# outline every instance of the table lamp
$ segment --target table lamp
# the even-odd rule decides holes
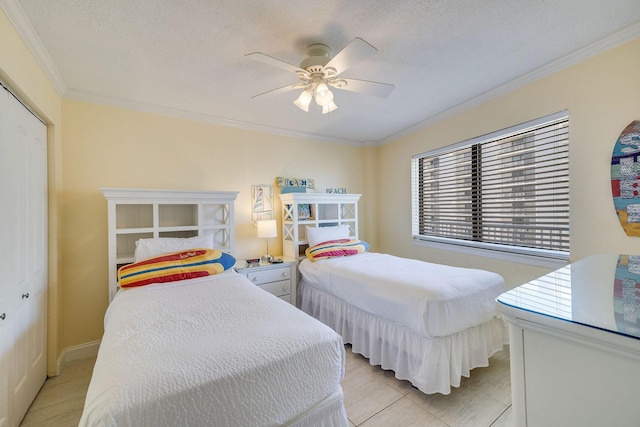
[[[257,234],[259,238],[263,238],[267,239],[267,250],[266,255],[262,257],[262,261],[266,262],[270,262],[272,258],[269,254],[268,243],[269,239],[277,236],[277,229],[276,220],[261,220],[257,222]]]

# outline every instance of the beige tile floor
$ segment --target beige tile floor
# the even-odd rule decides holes
[[[342,384],[350,426],[375,427],[408,427],[412,426],[429,427],[507,427],[511,426],[511,406],[509,356],[508,347],[491,358],[489,367],[473,369],[470,378],[464,378],[460,387],[452,390],[450,395],[426,395],[411,386],[410,382],[397,380],[391,372],[369,365],[367,359],[352,352],[347,345],[346,373]],[[95,358],[89,358],[68,363],[63,367],[61,375],[47,380],[23,420],[20,426],[76,427],[80,418]]]
[[[64,365],[59,376],[48,378],[43,385],[20,425],[22,427],[77,427],[84,405],[84,401],[95,361],[95,357],[69,362]]]
[[[490,367],[473,369],[470,378],[463,378],[459,388],[454,388],[449,395],[436,394],[427,396],[413,387],[409,382],[396,379],[393,372],[369,365],[368,359],[353,353],[347,345],[346,371],[342,386],[345,397],[345,404],[350,426],[375,427],[407,427],[411,426],[430,427],[508,427],[512,426],[511,415],[511,403],[509,351],[508,346],[490,358]]]

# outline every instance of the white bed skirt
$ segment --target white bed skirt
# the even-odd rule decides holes
[[[450,394],[451,386],[459,388],[462,375],[469,378],[471,369],[488,366],[490,357],[508,343],[508,331],[505,322],[497,317],[486,323],[443,337],[427,337],[421,336],[398,324],[375,316],[352,306],[335,297],[308,285],[302,279],[301,284],[301,309],[330,327],[342,336],[344,342],[352,345],[353,352],[361,354],[369,359],[371,365],[378,365],[387,370],[394,370],[396,378],[409,381],[417,388],[427,394],[439,393]]]
[[[348,423],[346,411],[343,402],[343,393],[341,388],[294,420],[286,424],[287,427],[348,427]]]

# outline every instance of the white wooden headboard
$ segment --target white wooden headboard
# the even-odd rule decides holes
[[[134,261],[135,242],[141,238],[164,237],[190,237],[198,235],[212,235],[215,248],[233,254],[235,249],[234,228],[234,202],[238,193],[234,191],[191,191],[169,190],[101,188],[108,205],[108,255],[109,277],[109,303],[118,291],[117,270],[120,266]]]

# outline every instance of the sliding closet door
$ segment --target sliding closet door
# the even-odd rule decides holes
[[[0,299],[0,427],[8,427],[13,425],[12,419],[13,407],[13,393],[10,387],[10,376],[13,360],[13,336],[12,327],[14,311],[10,306],[10,300],[11,290],[9,284],[13,277],[13,270],[10,266],[9,254],[11,247],[9,243],[9,231],[11,227],[8,223],[10,209],[8,197],[8,189],[14,180],[9,177],[11,162],[9,156],[8,134],[5,128],[10,119],[9,106],[5,90],[0,86],[0,237]]]
[[[3,271],[0,295],[0,301],[5,300],[6,312],[5,325],[11,352],[8,372],[3,372],[0,376],[8,375],[10,408],[9,418],[14,425],[20,421],[46,378],[47,223],[47,164],[46,127],[4,89],[0,88],[1,165],[0,182],[2,240],[0,245],[2,249]]]
[[[8,308],[8,287],[4,277],[5,274],[8,270],[8,264],[5,255],[7,245],[2,241],[6,239],[0,238],[0,427],[7,427],[11,425],[10,414],[11,414],[12,400],[9,387],[9,373],[11,368],[12,356],[12,352],[10,335],[12,335],[10,328],[10,314]],[[5,213],[6,207],[4,197],[5,168],[6,158],[4,144],[2,124],[4,123],[4,116],[3,99],[4,95],[0,93],[0,236],[5,236],[7,228],[4,223]],[[0,86],[0,92],[5,91]]]

